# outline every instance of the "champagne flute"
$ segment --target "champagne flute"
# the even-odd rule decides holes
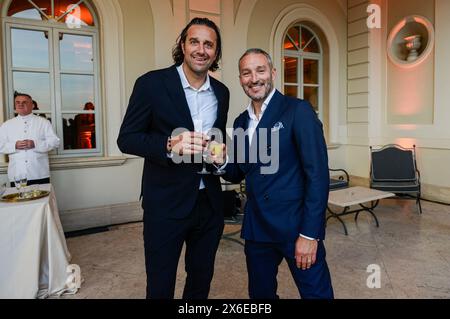
[[[206,168],[206,161],[209,153],[205,152],[205,148],[204,147],[201,155],[202,157],[202,170],[198,172],[197,173],[201,175],[207,175],[211,174]],[[194,128],[195,132],[198,132],[204,135],[206,130],[205,130],[203,121],[200,119],[195,119],[197,120],[193,120],[194,124]]]
[[[219,157],[223,156],[223,146],[222,144],[214,143],[210,143],[209,147],[210,149],[210,153],[217,157]],[[212,162],[213,165],[216,169],[217,170],[212,173],[216,176],[221,176],[227,173],[226,172],[226,171],[221,168],[224,165],[222,164],[218,164],[214,162]]]
[[[19,176],[15,176],[14,179],[14,184],[19,194],[19,197],[22,198],[21,185],[21,177]]]
[[[23,189],[22,193],[26,193],[25,190],[27,186],[28,182],[27,183],[27,178],[24,174],[24,176],[21,176],[20,180],[21,188]]]
[[[206,164],[208,161],[210,154],[209,147],[208,147],[210,142],[208,140],[207,144],[208,143],[205,149],[203,150],[202,155],[202,170],[197,174],[204,175],[208,175],[212,174],[206,169]]]

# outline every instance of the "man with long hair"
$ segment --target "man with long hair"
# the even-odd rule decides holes
[[[214,271],[215,256],[224,226],[222,206],[223,202],[220,181],[217,176],[197,174],[202,165],[191,162],[178,163],[174,158],[201,155],[206,145],[207,136],[204,134],[214,128],[220,129],[224,137],[229,105],[229,91],[223,84],[208,75],[209,71],[217,71],[222,54],[220,33],[218,27],[211,20],[204,18],[194,18],[183,30],[173,51],[174,66],[164,69],[150,72],[137,79],[118,138],[118,145],[122,152],[139,156],[145,159],[142,183],[142,191],[144,214],[144,238],[147,281],[147,298],[158,299],[172,299],[174,296],[177,268],[183,245],[186,244],[185,260],[187,276],[183,294],[183,299],[205,299],[209,296],[210,285]],[[178,128],[186,128],[185,132],[178,134],[173,134]]]

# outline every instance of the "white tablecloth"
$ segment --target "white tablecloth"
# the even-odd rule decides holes
[[[50,196],[34,201],[19,203],[8,203],[0,202],[0,298],[17,299],[46,298],[61,295],[65,293],[76,293],[77,289],[68,289],[66,283],[70,274],[66,271],[71,257],[66,244],[65,238],[61,224],[55,196],[51,185],[40,185],[39,188],[45,190],[51,190]],[[18,192],[14,189],[8,189],[6,193]]]

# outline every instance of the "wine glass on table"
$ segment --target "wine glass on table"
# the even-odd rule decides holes
[[[26,193],[25,191],[28,184],[27,178],[24,174],[22,177],[21,175],[20,182],[22,190],[22,196],[23,198]]]
[[[22,186],[21,182],[23,177],[22,175],[16,175],[14,178],[14,184],[19,194],[19,198],[23,198],[22,191]]]

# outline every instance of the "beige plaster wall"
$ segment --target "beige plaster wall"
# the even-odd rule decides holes
[[[432,53],[424,62],[414,68],[406,69],[393,64],[389,59],[387,71],[387,120],[389,124],[433,124],[434,110],[434,72],[435,68],[434,49]],[[418,14],[425,17],[434,25],[435,23],[435,1],[407,0],[389,0],[386,8],[387,12],[387,17],[388,35],[398,22],[400,22],[406,16]]]
[[[124,43],[125,79],[127,96],[130,95],[135,81],[139,76],[149,71],[155,67],[155,49],[154,20],[149,1],[147,0],[133,0],[133,5],[130,5],[130,0],[118,0],[122,10],[124,26]]]

